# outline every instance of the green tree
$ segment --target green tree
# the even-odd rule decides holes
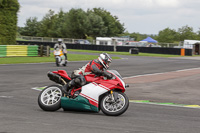
[[[75,38],[86,39],[87,37],[87,30],[89,27],[89,20],[87,16],[86,12],[85,12],[81,9],[71,9],[67,14],[65,22],[64,30],[67,32],[65,32],[65,36],[66,36],[70,38]]]
[[[67,18],[66,17],[66,13],[64,13],[62,9],[57,13],[59,14],[55,14],[53,23],[52,24],[52,29],[51,29],[54,33],[54,37],[62,37],[60,38],[68,37],[65,35],[65,31],[66,32],[64,28],[65,22]]]
[[[94,38],[99,37],[103,37],[105,36],[107,31],[107,27],[104,26],[104,23],[101,17],[93,13],[92,11],[88,10],[87,14],[88,20],[89,18],[89,23],[88,28],[86,32],[88,36],[90,36]]]
[[[49,11],[43,18],[39,25],[39,29],[38,27],[39,30],[37,36],[46,37],[55,37],[56,35],[56,34],[53,30],[53,26],[55,22],[56,15],[55,15],[54,11],[50,10]]]
[[[84,39],[90,37],[94,38],[100,36],[104,37],[105,36],[116,36],[124,32],[124,26],[120,22],[116,16],[112,16],[111,13],[103,9],[99,8],[95,8],[92,10],[88,10],[86,13],[84,10],[80,9],[76,9],[72,8],[69,12],[63,12],[62,9],[56,14],[54,11],[50,10],[49,11],[43,18],[39,23],[36,18],[31,18],[27,19],[27,21],[25,27],[20,27],[18,30],[20,34],[25,35],[35,35],[43,37],[55,37]]]
[[[119,34],[122,34],[123,33],[125,29],[123,24],[119,23],[121,22],[119,21],[117,16],[112,16],[111,13],[101,8],[94,8],[90,11],[94,12],[97,15],[101,17],[104,22],[104,26],[107,28],[107,32],[105,36],[109,37],[116,36]]]
[[[39,28],[38,30],[39,26],[39,23],[37,19],[37,17],[33,17],[33,19],[31,16],[30,18],[26,20],[25,27],[20,27],[19,30],[18,30],[21,35],[30,36],[37,36],[38,32]]]
[[[159,31],[158,37],[156,39],[160,42],[173,43],[173,42],[178,40],[178,34],[175,30],[168,28],[163,29],[165,30]]]
[[[149,36],[153,38],[157,37],[154,35],[141,34],[137,32],[130,33],[127,31],[122,34],[119,35],[122,36],[129,36],[130,38],[134,38],[134,41],[140,41],[148,37]]]
[[[189,39],[194,40],[192,39],[197,39],[197,34],[193,32],[193,28],[188,26],[187,24],[186,26],[182,26],[184,27],[178,29],[178,32],[180,36],[179,41],[184,41],[185,39]]]
[[[135,41],[140,41],[148,37],[148,35],[144,34],[136,33],[134,32],[130,34],[130,37],[135,39]]]
[[[0,45],[13,44],[17,43],[16,42],[17,25],[17,13],[19,9],[20,5],[19,6],[18,0],[0,0]]]
[[[197,32],[197,40],[200,40],[200,27],[199,30]]]

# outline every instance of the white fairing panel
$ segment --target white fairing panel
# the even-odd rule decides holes
[[[60,55],[60,51],[55,51],[54,55],[58,55],[59,56]]]
[[[82,90],[80,95],[82,95],[82,94],[88,98],[89,99],[94,100],[98,102],[98,99],[100,95],[110,90],[106,87],[101,85],[99,85],[97,84],[93,82],[93,83],[88,84],[82,87]]]

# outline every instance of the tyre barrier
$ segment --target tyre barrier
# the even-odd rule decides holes
[[[36,45],[0,45],[0,57],[4,57],[17,56],[38,56],[38,46]]]

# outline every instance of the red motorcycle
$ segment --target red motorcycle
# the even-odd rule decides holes
[[[102,76],[97,76],[93,74],[86,75],[85,78],[87,82],[87,84],[79,88],[72,88],[70,97],[65,95],[63,92],[63,86],[67,84],[71,79],[68,75],[66,71],[62,70],[57,70],[59,71],[48,72],[48,75],[49,79],[59,84],[60,85],[52,85],[45,88],[40,94],[38,98],[38,103],[41,109],[45,110],[46,111],[55,111],[61,108],[65,111],[69,110],[90,111],[98,112],[101,110],[104,114],[113,116],[117,116],[122,114],[128,109],[129,105],[129,100],[125,93],[124,93],[127,86],[122,79],[121,75],[116,71],[115,70],[111,70],[107,71],[113,75],[111,79],[107,79],[106,77]]]

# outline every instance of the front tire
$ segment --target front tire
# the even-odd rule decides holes
[[[112,100],[111,102],[111,94],[106,94],[102,99],[100,105],[100,107],[103,113],[110,116],[118,116],[122,114],[128,109],[129,105],[129,100],[127,96],[125,96],[127,95],[121,92],[117,92],[118,94],[117,100],[113,102]]]
[[[65,66],[67,65],[67,61],[64,61],[66,62],[62,65]]]
[[[43,109],[45,111],[56,111],[60,109],[61,107],[61,97],[63,96],[62,87],[63,86],[56,85],[52,85],[47,87],[39,94],[38,99],[38,104],[42,110]]]
[[[60,59],[56,58],[56,66],[59,67],[59,60]]]

